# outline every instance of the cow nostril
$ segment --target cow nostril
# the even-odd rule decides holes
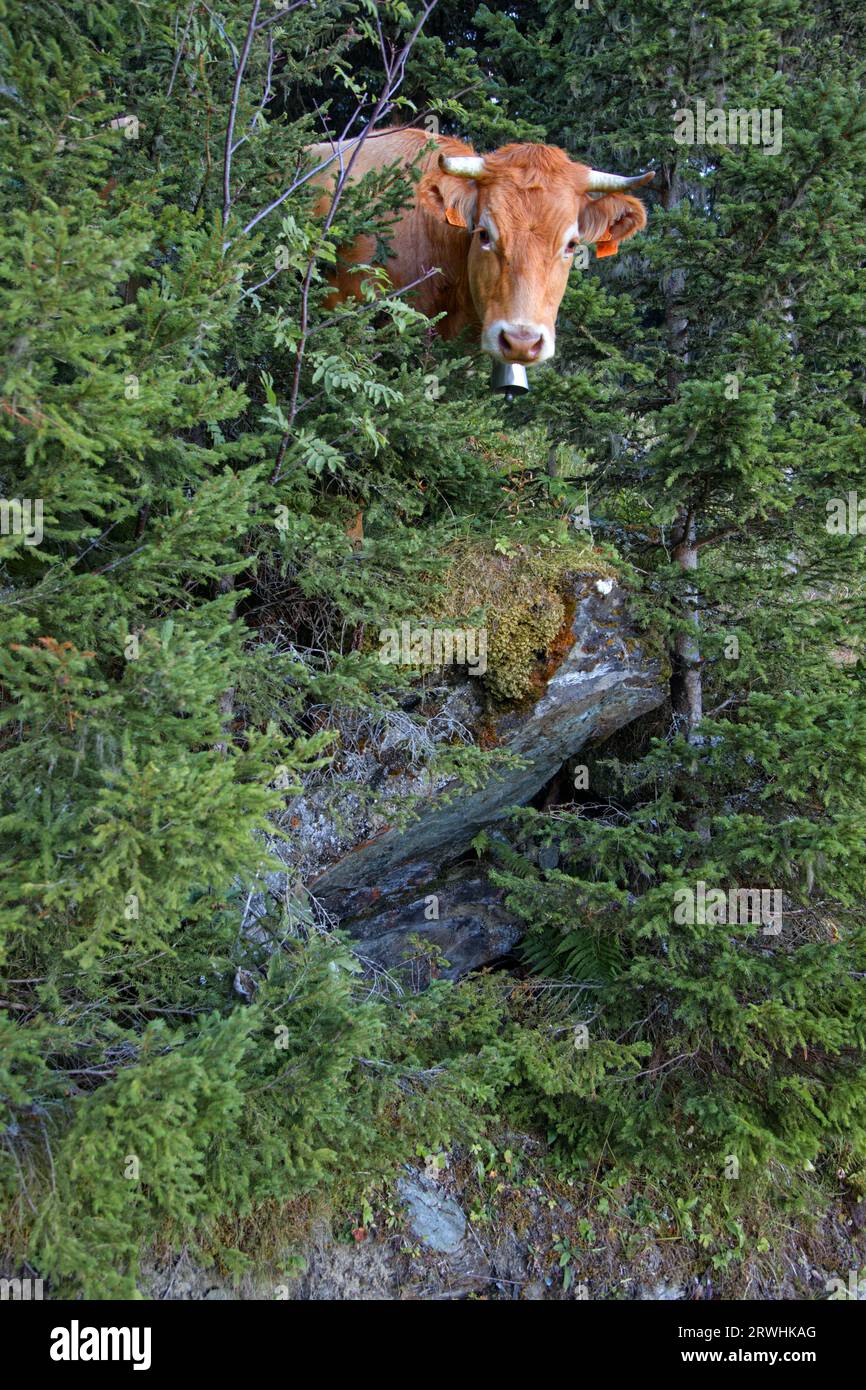
[[[544,338],[543,334],[534,339],[531,333],[514,330],[507,331],[503,329],[499,335],[499,344],[501,352],[505,355],[518,357],[526,361],[535,361],[540,355],[544,346]]]

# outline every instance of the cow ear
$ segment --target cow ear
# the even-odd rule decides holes
[[[428,212],[452,226],[465,229],[470,232],[474,229],[477,198],[477,188],[473,179],[465,177],[454,177],[434,170],[423,177],[418,186],[418,203]]]
[[[606,194],[597,198],[585,198],[580,206],[579,221],[581,241],[599,244],[597,252],[598,256],[614,254],[620,241],[624,241],[646,226],[647,216],[644,205],[634,196],[623,194]]]

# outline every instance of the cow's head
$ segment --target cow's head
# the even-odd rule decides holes
[[[440,153],[439,166],[423,176],[417,193],[422,207],[470,235],[467,266],[469,291],[481,326],[481,348],[499,361],[534,365],[554,355],[556,317],[576,251],[581,243],[602,243],[606,255],[646,225],[644,204],[623,190],[650,182],[652,171],[631,178],[605,173],[570,160],[563,150],[551,146],[511,144],[485,156]]]

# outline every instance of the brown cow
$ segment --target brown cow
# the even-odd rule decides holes
[[[556,317],[576,250],[581,243],[601,243],[597,255],[609,254],[646,224],[644,204],[621,190],[650,182],[652,171],[630,178],[604,173],[571,161],[562,149],[547,145],[510,144],[482,157],[458,139],[431,136],[426,130],[384,131],[367,139],[359,149],[350,173],[354,180],[372,169],[416,163],[422,173],[413,205],[405,210],[393,230],[388,276],[396,289],[420,280],[432,267],[440,272],[420,285],[414,302],[427,315],[447,314],[438,327],[443,337],[451,338],[468,326],[479,330],[482,350],[501,362],[536,364],[554,355]],[[351,267],[371,262],[375,245],[373,237],[361,237],[344,254],[335,281],[335,302],[357,293],[364,275]],[[319,164],[334,154],[333,147],[322,143],[310,151]],[[317,180],[326,185],[334,180],[336,161]],[[343,158],[348,162],[354,147],[348,142]]]

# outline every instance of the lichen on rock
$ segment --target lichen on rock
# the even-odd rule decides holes
[[[453,546],[453,560],[445,575],[435,618],[452,622],[473,621],[479,616],[487,632],[487,669],[479,678],[484,689],[499,704],[516,703],[538,693],[538,676],[550,656],[567,621],[574,574],[593,570],[605,575],[609,569],[587,544],[573,539],[556,545],[520,545],[498,550],[492,539],[461,541]]]

